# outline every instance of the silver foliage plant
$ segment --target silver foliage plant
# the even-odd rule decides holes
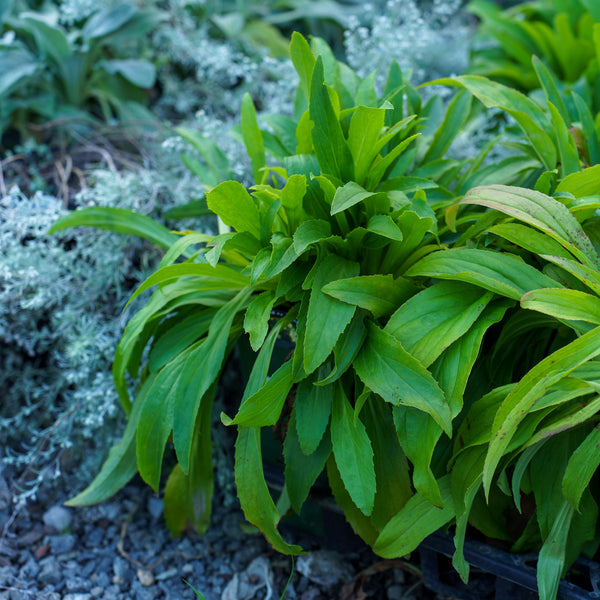
[[[76,478],[87,479],[101,461],[105,444],[112,442],[119,413],[111,375],[111,362],[126,318],[120,313],[133,287],[150,267],[137,259],[142,255],[151,264],[153,252],[141,251],[140,242],[122,236],[91,230],[49,237],[46,231],[65,210],[60,199],[39,193],[28,199],[14,186],[0,202],[0,380],[4,393],[0,411],[0,447],[5,448],[2,462],[18,485],[20,502],[35,496],[41,483],[58,477],[63,466],[72,467]],[[148,199],[157,194],[151,173],[141,171],[122,175],[111,172],[97,172],[95,185],[79,194],[78,205],[100,204],[125,207],[148,212]],[[70,460],[72,453],[69,448],[76,448],[75,462]]]

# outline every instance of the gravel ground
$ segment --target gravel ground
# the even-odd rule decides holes
[[[185,579],[208,600],[279,600],[291,572],[291,559],[273,551],[263,537],[244,526],[245,521],[239,507],[214,506],[212,524],[204,537],[191,533],[174,540],[165,528],[162,516],[162,501],[144,484],[135,480],[111,500],[96,506],[72,509],[61,506],[67,495],[57,491],[16,513],[11,511],[9,486],[0,474],[0,598],[8,600],[181,600],[197,598]],[[309,553],[297,558],[285,598],[303,600],[381,600],[442,600],[424,587],[415,567],[404,561],[383,561],[343,528],[319,538],[294,530],[285,530],[286,540],[301,544]]]

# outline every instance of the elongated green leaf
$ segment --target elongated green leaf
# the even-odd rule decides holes
[[[200,405],[203,398],[220,373],[224,361],[233,321],[237,313],[246,307],[251,293],[251,289],[244,289],[239,292],[235,298],[218,310],[210,326],[208,335],[205,341],[189,354],[181,374],[175,396],[173,439],[178,460],[184,472],[189,473],[190,457],[191,449],[194,436],[194,426]]]
[[[297,432],[295,412],[293,410],[289,423],[284,443],[283,450],[285,461],[285,483],[294,511],[299,514],[311,488],[323,470],[331,452],[331,440],[329,434],[322,437],[317,447],[313,452],[308,455],[301,449]]]
[[[68,506],[82,506],[96,504],[110,497],[125,485],[137,473],[136,450],[136,431],[139,421],[140,411],[144,398],[154,381],[154,377],[150,376],[146,381],[138,396],[138,400],[134,404],[121,440],[109,450],[109,454],[100,471],[89,485],[81,492],[64,503]]]
[[[312,133],[312,137],[314,148],[323,175],[330,175],[341,181],[352,180],[354,169],[352,156],[347,144],[340,124],[331,101],[329,89],[324,82],[323,58],[319,55],[312,74],[309,109],[311,118],[315,123]]]
[[[574,509],[579,510],[579,504],[584,491],[588,486],[593,475],[600,464],[600,452],[597,451],[600,444],[600,427],[596,425],[585,439],[573,453],[569,459],[562,481],[562,491],[564,496]]]
[[[198,289],[206,290],[217,289],[240,289],[248,286],[249,282],[248,278],[240,274],[232,268],[219,264],[214,267],[206,263],[183,263],[166,266],[160,269],[146,279],[129,299],[128,304],[132,302],[136,297],[146,290],[155,285],[161,284],[188,276],[194,277],[198,278]]]
[[[174,130],[185,140],[191,144],[200,154],[205,161],[211,171],[216,184],[223,181],[232,179],[233,175],[229,162],[226,156],[214,141],[208,138],[203,136],[196,131],[183,127],[179,127]]]
[[[488,231],[497,235],[517,245],[537,254],[546,254],[568,258],[572,256],[562,245],[549,236],[529,226],[523,225],[519,223],[501,223],[490,228]]]
[[[454,248],[449,250],[434,252],[425,256],[406,272],[406,276],[425,276],[434,278],[464,281],[515,300],[519,300],[523,294],[534,289],[546,287],[556,287],[557,282],[542,273],[515,256],[487,250],[463,248]]]
[[[394,558],[405,556],[415,550],[420,543],[429,535],[433,533],[450,521],[454,516],[454,509],[450,485],[450,475],[442,477],[438,482],[443,503],[443,508],[438,508],[425,499],[419,494],[415,494],[406,504],[389,522],[382,530],[373,547],[375,553],[385,558]]]
[[[256,238],[260,239],[261,226],[260,213],[253,199],[246,190],[240,183],[233,181],[226,181],[211,190],[207,195],[207,202],[208,206],[214,213],[218,215],[225,224],[230,226],[239,232],[248,232]]]
[[[595,268],[586,266],[572,259],[542,254],[541,258],[559,266],[575,277],[598,295],[600,295],[600,272]]]
[[[561,179],[556,189],[556,193],[566,192],[571,194],[577,198],[600,194],[600,164],[596,164],[584,170],[574,172]]]
[[[303,36],[298,32],[294,32],[291,37],[290,50],[290,57],[295,68],[300,78],[300,85],[307,100],[310,95],[310,89],[313,71],[315,63],[315,58],[309,44]]]
[[[333,396],[331,422],[331,439],[334,458],[342,480],[352,500],[361,511],[367,516],[371,514],[374,504],[376,488],[375,472],[373,460],[373,451],[369,437],[363,424],[359,419],[354,419],[353,411],[341,384],[337,381]]]
[[[247,92],[242,99],[241,114],[241,124],[243,140],[248,154],[251,160],[253,176],[256,183],[262,182],[263,174],[262,170],[266,165],[265,151],[262,133],[258,125],[256,110],[250,96]]]
[[[549,536],[545,539],[539,554],[537,569],[537,581],[540,600],[554,600],[557,596],[559,584],[565,564],[565,556],[568,536],[574,511],[574,507],[565,500],[552,526]]]
[[[303,222],[296,230],[294,234],[293,241],[295,250],[298,255],[302,254],[310,245],[327,238],[331,236],[331,225],[326,221],[319,219],[312,219]]]
[[[534,190],[514,187],[493,185],[475,188],[467,193],[461,203],[482,205],[502,212],[534,226],[548,234],[581,260],[594,265],[598,265],[598,257],[589,239],[575,218],[564,205],[550,197]]]
[[[550,386],[557,382],[574,369],[580,365],[600,354],[600,326],[579,338],[550,355],[532,368],[510,392],[499,408],[495,417],[492,432],[493,436],[490,443],[484,467],[484,489],[489,493],[492,477],[503,454],[515,433],[519,424],[531,408]]]
[[[375,319],[390,314],[401,304],[414,295],[416,289],[411,282],[401,277],[394,279],[392,275],[367,275],[335,280],[327,284],[322,288],[322,292],[336,299],[346,303],[356,305],[371,311]]]
[[[426,367],[432,364],[447,347],[468,331],[493,297],[492,293],[461,282],[448,281],[436,284],[420,292],[405,302],[390,318],[384,330],[399,340],[404,348]]]
[[[321,376],[326,367],[322,366],[317,372],[300,382],[297,387],[295,404],[296,426],[300,446],[304,454],[308,456],[315,452],[325,432],[330,420],[333,390],[333,386],[318,386],[313,383]]]
[[[441,508],[443,504],[437,482],[431,468],[431,462],[434,450],[443,432],[437,423],[426,413],[409,406],[397,406],[393,408],[394,422],[400,444],[407,457],[413,465],[412,481],[417,492],[432,504]]]
[[[375,472],[377,487],[371,521],[380,532],[393,516],[402,509],[413,493],[409,471],[408,461],[400,445],[390,413],[393,407],[371,394],[360,413],[361,420],[364,424],[373,448]]]
[[[322,288],[328,283],[335,280],[358,275],[360,265],[329,253],[318,266],[312,287],[308,309],[306,331],[304,342],[304,368],[307,373],[312,373],[331,353],[340,335],[351,320],[357,306],[350,305],[332,298],[323,292]]]
[[[573,320],[579,320],[596,324],[600,324],[600,298],[577,290],[548,288],[529,292],[521,298],[521,307],[544,313],[560,319]]]
[[[547,170],[551,170],[556,167],[557,155],[553,139],[547,132],[551,131],[550,123],[545,113],[538,105],[523,94],[511,88],[489,80],[484,77],[473,75],[466,75],[448,79],[437,80],[430,83],[458,86],[467,89],[483,103],[488,108],[501,108],[514,117],[521,127]]]
[[[287,397],[293,385],[292,368],[292,361],[288,360],[282,364],[263,386],[242,403],[238,412],[233,420],[223,418],[226,425],[240,425],[244,427],[258,427],[275,425],[280,415]]]
[[[340,378],[353,363],[366,337],[367,333],[364,323],[364,315],[357,311],[348,327],[344,331],[334,346],[334,368],[325,378],[315,382],[315,385],[323,386],[332,383]]]
[[[431,415],[435,422],[449,435],[451,431],[451,419],[449,407],[445,401],[444,394],[428,371],[412,356],[404,349],[398,340],[372,323],[368,323],[368,336],[354,362],[354,367],[361,380],[376,393],[380,395],[388,402],[396,406],[402,404],[414,407]]]
[[[70,212],[59,219],[54,223],[47,233],[51,234],[70,227],[93,227],[107,230],[117,233],[135,235],[148,240],[164,248],[168,248],[174,243],[178,241],[179,237],[164,226],[144,215],[125,209],[110,207],[87,207]]]
[[[579,172],[580,168],[578,153],[573,137],[570,132],[567,125],[561,116],[558,109],[550,102],[547,103],[551,114],[557,141],[560,163],[560,173],[561,177],[565,177],[573,173]]]
[[[423,163],[429,162],[443,157],[446,151],[468,118],[471,106],[472,97],[470,93],[466,91],[462,91],[457,93],[448,106],[443,122],[434,134],[433,139],[423,159]]]
[[[376,143],[383,129],[385,120],[385,110],[377,108],[370,108],[363,106],[358,106],[354,113],[350,122],[348,137],[348,143],[355,165],[355,178],[358,183],[364,183],[369,168],[374,159],[377,154]]]
[[[560,116],[565,123],[569,124],[569,117],[567,109],[558,89],[558,83],[556,78],[546,66],[535,54],[532,58],[532,63],[535,71],[542,85],[547,102],[551,103],[559,112]]]
[[[246,519],[257,527],[265,536],[276,550],[284,554],[297,554],[302,552],[302,548],[296,545],[291,545],[285,542],[277,529],[280,517],[269,492],[264,477],[260,439],[260,428],[239,427],[235,453],[235,479],[238,497]]]

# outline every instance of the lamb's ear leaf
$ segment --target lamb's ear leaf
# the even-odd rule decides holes
[[[235,481],[239,500],[246,519],[260,530],[276,550],[284,554],[298,554],[302,552],[301,546],[287,544],[277,529],[280,516],[270,494],[264,477],[260,437],[260,428],[248,427],[239,427],[235,450]]]
[[[441,495],[443,503],[443,508],[436,507],[418,493],[412,496],[401,510],[388,522],[379,535],[373,545],[373,549],[376,554],[385,558],[393,558],[406,555],[414,551],[425,538],[442,527],[454,517],[454,508],[450,485],[450,475],[447,475],[438,480]]]
[[[349,494],[353,501],[363,514],[369,516],[373,510],[376,490],[375,471],[374,467],[372,446],[364,425],[360,420],[354,418],[354,412],[339,381],[334,384],[331,421],[331,438],[334,458],[340,475]]]
[[[136,431],[143,402],[145,396],[151,388],[156,376],[152,374],[146,381],[139,393],[136,401],[133,405],[124,433],[120,441],[110,449],[108,457],[98,474],[86,489],[64,503],[68,506],[84,506],[98,503],[110,497],[123,487],[137,473],[136,446]]]

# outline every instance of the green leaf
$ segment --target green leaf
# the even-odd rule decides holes
[[[577,290],[548,288],[528,292],[521,298],[521,307],[553,316],[559,319],[572,320],[579,320],[596,324],[600,324],[600,298]]]
[[[72,227],[93,227],[123,234],[136,235],[152,242],[163,248],[168,248],[180,238],[164,226],[144,215],[125,209],[110,207],[86,207],[71,212],[58,219],[47,233],[52,234],[64,229]]]
[[[380,215],[375,215],[370,218],[367,224],[367,230],[383,237],[396,241],[403,241],[403,234],[401,229],[389,215]]]
[[[484,468],[484,488],[488,494],[494,472],[503,454],[515,433],[518,426],[534,405],[537,400],[553,385],[574,369],[600,354],[600,327],[597,327],[569,344],[551,354],[540,362],[527,373],[511,391],[500,406],[494,419],[492,435]]]
[[[600,194],[600,164],[596,164],[584,170],[572,173],[561,179],[556,189],[556,193],[570,193],[576,198],[582,198],[588,196]]]
[[[292,371],[292,361],[288,360],[281,365],[263,386],[242,403],[238,412],[233,420],[223,418],[225,425],[241,425],[245,427],[262,427],[276,424],[293,384]]]
[[[579,505],[582,495],[589,484],[600,463],[600,452],[597,451],[600,444],[600,427],[596,424],[585,439],[572,454],[569,459],[562,481],[562,492],[564,496],[574,509],[579,510]]]
[[[351,181],[343,186],[337,188],[335,194],[331,207],[331,215],[334,215],[343,211],[365,200],[378,194],[367,191],[363,187],[352,181]]]
[[[401,304],[414,295],[416,289],[412,283],[401,277],[396,279],[391,275],[367,275],[335,280],[323,286],[322,292],[340,301],[367,309],[377,318],[391,314]]]
[[[354,363],[354,367],[361,380],[371,389],[393,405],[403,405],[412,406],[431,415],[435,422],[449,435],[451,431],[451,415],[443,393],[429,372],[412,356],[404,349],[398,340],[372,323],[368,323],[368,336]]]
[[[557,140],[560,163],[560,173],[561,177],[565,177],[570,174],[579,172],[580,168],[578,153],[573,137],[570,132],[567,125],[561,116],[557,108],[550,102],[547,102],[552,119]]]
[[[322,439],[330,420],[333,390],[332,386],[315,385],[315,382],[327,368],[323,365],[316,373],[299,382],[296,392],[295,408],[296,418],[296,426],[299,443],[303,453],[308,456],[314,453]]]
[[[547,102],[552,104],[557,109],[564,124],[569,122],[569,115],[565,104],[558,89],[558,81],[554,75],[538,57],[534,55],[532,58],[532,64],[544,91]]]
[[[271,312],[276,299],[272,292],[267,291],[260,294],[254,298],[247,308],[244,321],[244,330],[249,334],[251,347],[256,353],[262,345],[268,333],[268,325]]]
[[[475,188],[467,193],[461,203],[482,205],[502,212],[527,223],[546,233],[584,262],[594,265],[598,265],[598,257],[589,239],[576,219],[563,204],[546,195],[534,190],[506,186],[494,185]]]
[[[0,48],[0,60],[3,66],[2,72],[0,72],[0,96],[3,96],[13,88],[19,88],[19,86],[24,86],[37,71],[42,68],[43,62],[37,58],[30,52],[20,48]]]
[[[393,410],[393,417],[395,426],[400,444],[407,457],[413,465],[412,481],[417,492],[432,504],[441,508],[443,504],[438,485],[431,468],[431,462],[435,448],[443,432],[437,423],[428,414],[409,406],[395,406]]]
[[[250,95],[247,93],[243,95],[241,110],[241,124],[243,140],[248,154],[251,160],[253,176],[256,183],[260,183],[263,180],[264,174],[262,170],[266,165],[265,151],[262,133],[258,125],[256,110]]]
[[[233,176],[229,162],[226,156],[214,141],[201,135],[196,131],[182,127],[175,128],[175,132],[192,145],[200,154],[210,169],[212,173],[215,184],[222,181],[232,179]]]
[[[85,506],[99,503],[110,497],[123,487],[137,473],[136,450],[136,431],[145,394],[147,394],[154,381],[154,377],[150,376],[146,381],[138,396],[138,400],[134,404],[121,440],[109,450],[109,454],[100,471],[89,485],[81,492],[64,503],[68,506]]]
[[[290,57],[295,68],[300,78],[300,85],[307,100],[310,95],[310,91],[311,81],[315,64],[315,58],[309,45],[305,38],[299,33],[295,31],[292,35],[290,46]]]
[[[308,309],[306,331],[304,342],[304,368],[307,373],[312,373],[318,366],[322,364],[331,353],[340,335],[351,320],[357,307],[337,300],[324,293],[322,289],[326,284],[338,279],[354,276],[359,273],[359,265],[333,254],[327,254],[317,267],[312,287]]]
[[[177,463],[169,475],[165,485],[164,494],[164,512],[165,523],[172,536],[179,536],[186,528],[188,521],[188,501],[189,497],[188,478],[181,468]]]
[[[369,168],[380,150],[376,145],[385,123],[385,109],[371,108],[363,106],[358,106],[351,118],[348,136],[348,143],[353,159],[355,166],[355,177],[357,182],[363,183],[368,173]]]
[[[405,302],[390,318],[384,330],[399,340],[405,350],[411,354],[426,367],[432,364],[448,346],[465,334],[481,314],[494,295],[476,287],[459,282],[448,281],[436,284],[420,292]]]
[[[239,232],[248,232],[256,238],[260,239],[261,224],[260,213],[253,199],[246,190],[240,183],[233,181],[226,181],[211,190],[207,195],[207,202],[208,206],[214,213],[218,215],[225,224],[230,226]]]
[[[190,456],[194,435],[194,426],[200,405],[206,393],[217,378],[222,368],[231,332],[232,323],[237,313],[246,307],[251,293],[251,289],[243,289],[233,299],[218,310],[210,326],[208,335],[204,342],[196,346],[193,352],[190,352],[184,366],[175,395],[173,438],[176,454],[184,472],[189,473]]]
[[[546,276],[514,255],[479,249],[461,248],[454,248],[428,254],[409,269],[405,275],[410,277],[419,276],[464,281],[515,300],[519,300],[523,294],[534,289],[545,287],[556,287],[556,281]]]
[[[108,74],[118,74],[135,86],[145,89],[149,89],[153,87],[156,81],[156,69],[153,64],[146,60],[138,59],[113,59],[109,60],[102,60],[96,63],[96,68],[105,70]]]
[[[557,597],[559,584],[565,564],[565,555],[569,531],[574,512],[574,507],[565,500],[552,526],[549,536],[545,539],[539,554],[537,569],[537,581],[540,600],[553,600]]]
[[[340,378],[353,363],[366,337],[367,333],[364,323],[364,315],[357,311],[349,325],[344,331],[334,346],[334,356],[335,362],[334,367],[330,373],[325,378],[315,382],[315,385],[324,386],[334,382]]]
[[[328,458],[331,453],[331,442],[329,434],[323,437],[315,450],[307,455],[300,446],[296,425],[295,411],[292,411],[283,446],[283,453],[285,460],[285,483],[294,511],[299,514],[311,488],[324,469]]]
[[[501,223],[488,229],[489,232],[497,235],[527,250],[536,254],[546,254],[568,258],[572,256],[565,248],[551,237],[531,227],[517,223]]]
[[[302,552],[302,548],[296,545],[291,545],[285,542],[277,529],[280,516],[268,490],[264,477],[260,439],[260,428],[253,428],[239,427],[235,451],[235,481],[239,500],[246,519],[257,527],[265,536],[272,545],[274,549],[284,554],[297,554]]]
[[[359,419],[354,420],[353,410],[344,392],[342,385],[337,381],[333,396],[331,422],[331,439],[334,458],[342,480],[352,500],[364,515],[370,515],[374,505],[376,486],[372,446],[364,425]]]
[[[295,250],[297,255],[302,254],[310,245],[318,242],[331,236],[331,225],[326,221],[318,219],[311,219],[301,223],[294,233],[293,240]]]
[[[438,482],[444,507],[440,509],[432,504],[417,493],[411,497],[405,505],[388,523],[381,532],[373,546],[373,551],[380,556],[391,559],[406,555],[414,551],[425,538],[442,527],[454,517],[454,509],[450,485],[450,475],[441,478]]]
[[[425,155],[423,159],[423,164],[443,157],[448,148],[459,132],[462,128],[468,117],[470,112],[472,97],[470,93],[463,91],[456,94],[448,106],[443,122],[436,131]]]
[[[542,162],[547,171],[556,168],[557,156],[554,141],[547,132],[552,130],[548,119],[543,110],[524,94],[480,76],[472,75],[466,75],[448,79],[437,80],[430,83],[458,86],[467,89],[483,103],[487,108],[500,108],[512,115],[519,124]]]
[[[324,82],[323,60],[319,55],[314,68],[311,83],[309,111],[310,117],[314,123],[314,127],[312,131],[312,138],[315,152],[321,168],[322,174],[332,176],[341,181],[352,180],[354,169],[352,157],[330,98],[329,89]]]

